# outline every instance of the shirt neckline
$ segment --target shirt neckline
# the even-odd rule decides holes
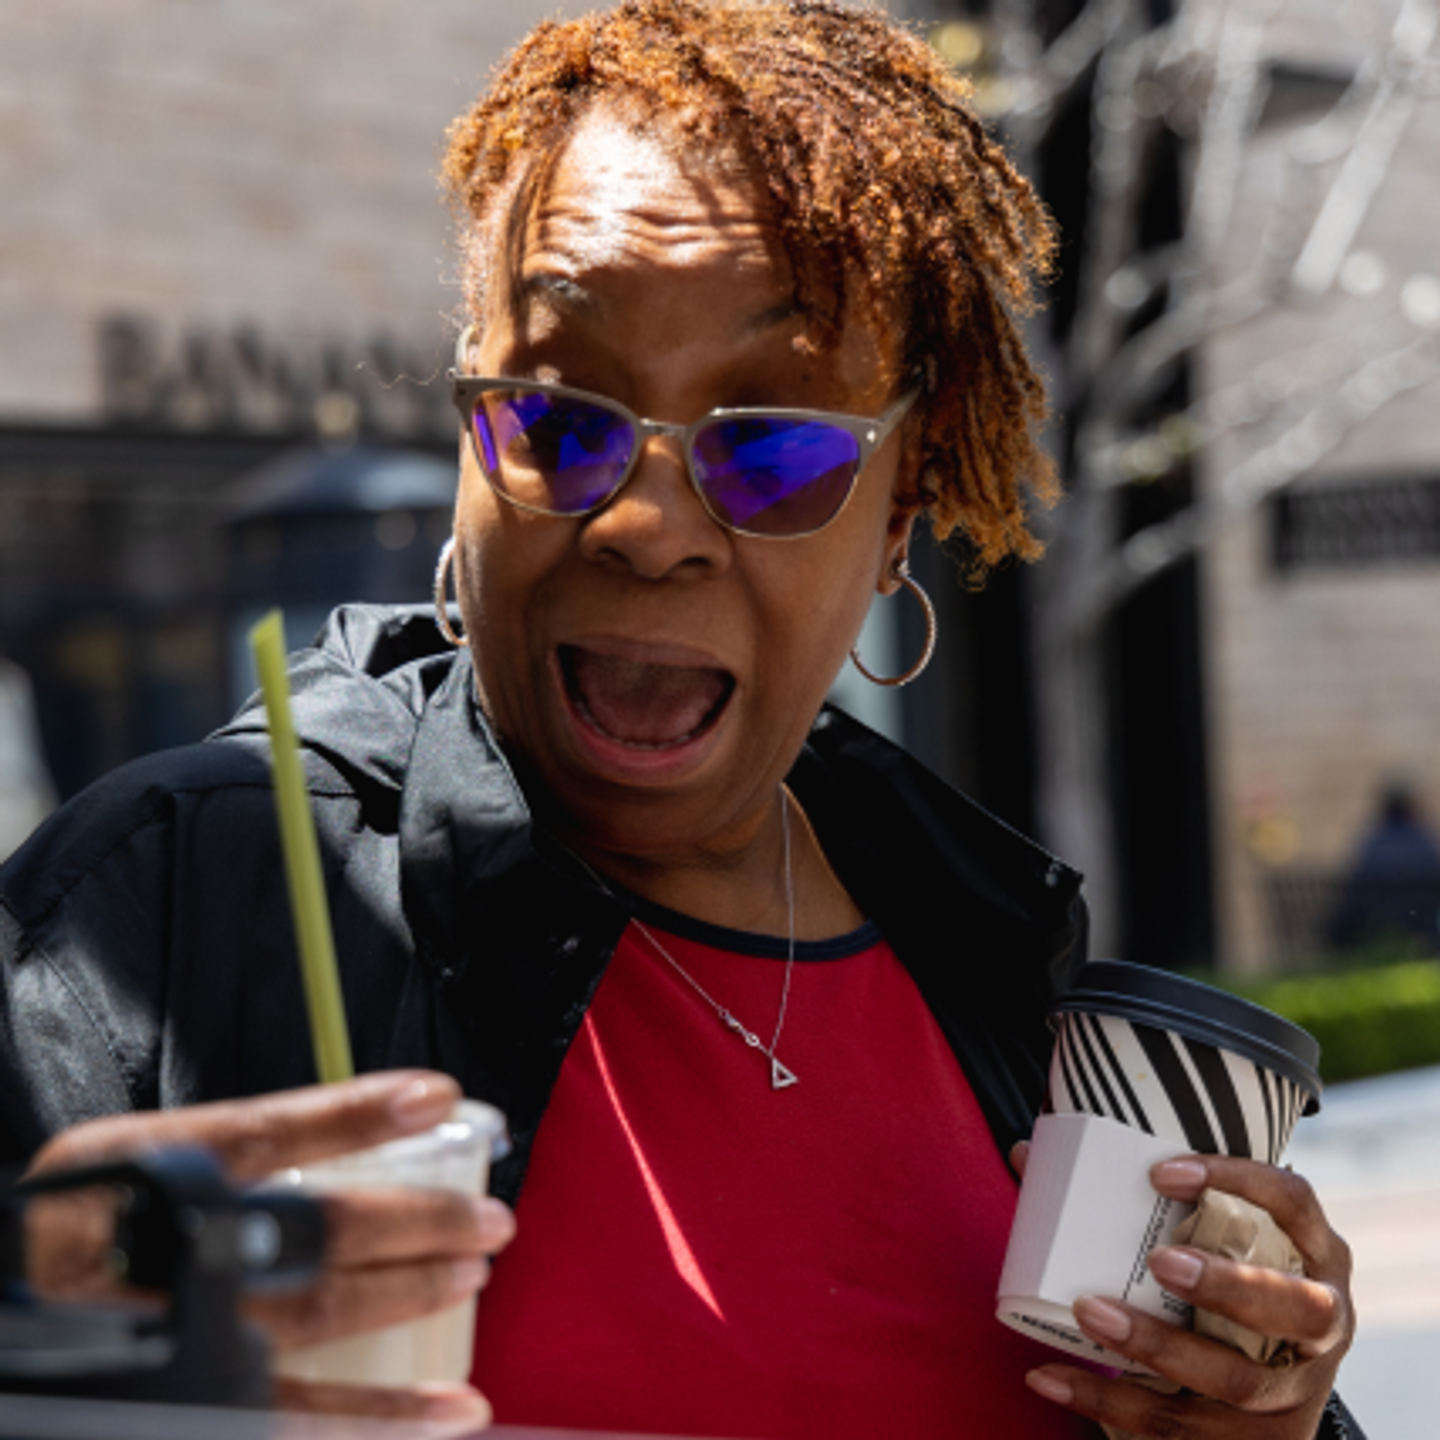
[[[732,928],[692,917],[632,894],[634,916],[647,927],[718,950],[759,958],[786,960],[789,954],[788,937],[761,934]],[[796,962],[834,961],[849,958],[872,947],[884,938],[876,921],[866,919],[856,928],[844,934],[820,940],[796,940],[794,949]]]

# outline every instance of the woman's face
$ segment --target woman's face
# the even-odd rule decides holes
[[[765,539],[733,535],[710,518],[687,480],[680,448],[671,438],[651,439],[627,485],[597,514],[565,519],[522,511],[494,495],[465,440],[456,519],[456,580],[485,710],[552,827],[584,854],[722,859],[753,841],[862,622],[868,603],[908,536],[910,516],[893,503],[903,427],[869,461],[848,504],[826,529],[803,539]],[[684,166],[662,145],[601,114],[584,120],[535,200],[507,274],[495,273],[482,337],[469,359],[477,374],[550,380],[611,396],[644,417],[685,424],[720,406],[775,405],[877,416],[890,401],[875,335],[854,323],[825,355],[808,353],[788,266],[747,185],[717,165]]]

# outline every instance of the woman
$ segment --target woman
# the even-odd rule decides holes
[[[482,1305],[474,1377],[505,1420],[698,1434],[1084,1436],[1101,1419],[1138,1434],[1309,1438],[1328,1426],[1326,1399],[1351,1329],[1344,1248],[1303,1183],[1262,1166],[1213,1159],[1159,1168],[1157,1186],[1190,1197],[1207,1180],[1268,1207],[1307,1257],[1307,1278],[1281,1278],[1171,1249],[1154,1262],[1169,1287],[1292,1343],[1288,1369],[1267,1369],[1100,1298],[1079,1308],[1088,1331],[1194,1392],[1171,1396],[1064,1364],[992,1321],[994,1287],[1015,1193],[1006,1158],[1039,1107],[1047,1052],[1046,1009],[1078,959],[1084,932],[1076,875],[976,810],[885,743],[821,704],[875,594],[916,593],[905,563],[916,518],[967,534],[979,567],[1037,550],[1025,523],[1025,493],[1053,490],[1033,434],[1044,405],[1012,318],[1054,246],[1043,212],[927,49],[879,15],[819,4],[634,0],[603,16],[536,31],[451,135],[445,173],[460,214],[467,300],[454,389],[465,427],[454,538],[440,565],[460,604],[438,615],[455,651],[419,637],[416,614],[349,611],[293,666],[298,718],[329,870],[350,1021],[361,1066],[431,1065],[507,1111],[517,1145],[495,1178],[520,1224]],[[40,836],[6,876],[12,1014],[45,1012],[45,1044],[12,1025],[10,1124],[20,1150],[85,1114],[272,1090],[307,1079],[293,956],[273,862],[236,866],[237,846],[272,852],[260,718],[252,710],[207,745],[130,767]],[[105,1121],[59,1146],[108,1143]]]

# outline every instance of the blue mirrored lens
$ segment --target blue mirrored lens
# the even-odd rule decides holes
[[[696,478],[714,512],[730,525],[752,533],[777,536],[803,534],[827,524],[845,502],[858,469],[859,441],[847,431],[826,423],[777,417],[749,416],[715,421],[700,431],[693,443],[693,460]]]
[[[539,390],[497,390],[484,393],[475,412],[474,429],[491,483],[514,501],[540,509],[569,514],[579,514],[601,504],[619,484],[634,448],[635,435],[626,418],[592,402]]]

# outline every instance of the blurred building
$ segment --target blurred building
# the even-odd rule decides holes
[[[1244,156],[1241,194],[1226,247],[1226,282],[1261,266],[1288,214],[1322,194],[1331,208],[1297,263],[1287,304],[1216,334],[1202,349],[1201,366],[1218,432],[1203,454],[1202,482],[1211,496],[1297,468],[1293,482],[1225,531],[1205,555],[1206,666],[1221,929],[1225,953],[1243,967],[1311,958],[1323,947],[1351,855],[1387,786],[1403,778],[1435,820],[1440,815],[1440,279],[1440,90],[1400,54],[1379,65],[1376,58],[1399,39],[1437,66],[1436,8],[1395,0],[1288,0],[1267,27],[1271,82],[1264,120]],[[1362,65],[1370,67],[1360,103],[1336,113],[1335,104]]]
[[[525,0],[498,7],[450,0],[356,5],[327,0],[173,4],[166,0],[60,0],[0,7],[0,542],[0,649],[31,674],[51,772],[64,795],[134,753],[203,736],[228,708],[226,514],[234,485],[296,446],[365,442],[454,457],[455,427],[443,380],[453,340],[448,221],[434,178],[446,123],[472,99],[501,53],[554,4]],[[413,544],[424,575],[440,542],[432,527],[398,525],[375,514],[377,545]]]

